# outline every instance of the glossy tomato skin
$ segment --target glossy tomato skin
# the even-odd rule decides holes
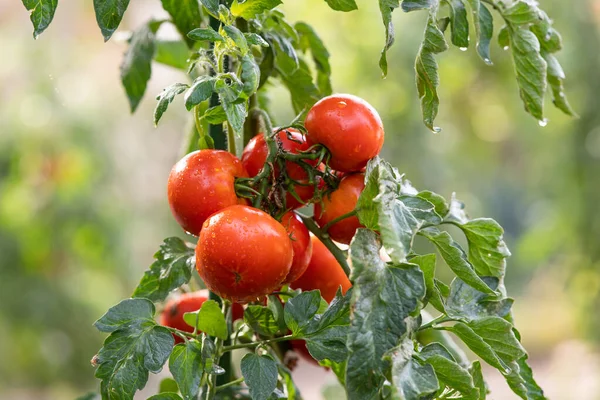
[[[382,121],[376,110],[367,102],[356,96],[345,94],[337,94],[323,98],[312,107],[306,117],[305,124],[307,131],[307,140],[309,144],[321,143],[331,152],[331,159],[329,164],[333,169],[343,172],[360,171],[367,163],[371,159],[379,154],[384,141],[384,133]]]
[[[234,181],[236,177],[248,177],[247,173],[239,159],[227,151],[207,149],[193,152],[187,155],[175,164],[170,174],[168,182],[168,199],[174,217],[184,230],[194,235],[198,235],[205,220],[212,214],[226,207],[237,204],[246,204],[246,200],[237,198],[234,187]]]
[[[293,257],[292,243],[283,225],[264,212],[252,207],[241,205],[235,205],[226,208],[210,216],[203,225],[196,249],[196,267],[199,274],[209,289],[224,298],[235,302],[244,303],[254,300],[279,288],[289,272]]]
[[[338,289],[340,286],[344,294],[352,285],[342,268],[333,255],[319,239],[311,234],[311,240],[313,245],[313,249],[311,259],[307,268],[303,275],[291,284],[292,289],[301,289],[304,291],[319,289],[322,297],[329,303],[333,300]]]
[[[251,177],[258,175],[266,161],[268,154],[268,150],[264,135],[265,134],[261,133],[251,139],[246,146],[243,152],[241,160],[244,167]],[[295,185],[294,189],[302,201],[301,203],[293,196],[289,194],[286,195],[286,204],[287,208],[292,209],[298,208],[309,201],[314,196],[314,185],[308,185],[308,175],[304,169],[296,163],[287,160],[285,164],[289,178],[307,185]],[[309,146],[304,137],[297,129],[289,128],[279,132],[276,137],[285,151],[296,154],[300,152],[308,150]]]
[[[282,284],[288,284],[294,281],[302,275],[306,271],[312,255],[312,242],[307,228],[300,219],[294,212],[288,212],[283,217],[281,223],[287,231],[292,243],[293,253],[293,259],[290,271]]]
[[[365,186],[364,181],[365,175],[361,173],[345,175],[341,180],[337,189],[322,199],[322,203],[315,204],[314,215],[315,221],[322,227],[329,222],[343,215],[353,211],[355,208],[359,197]],[[339,243],[349,244],[357,229],[363,226],[355,215],[351,217],[345,218],[329,227],[328,232],[331,238]]]
[[[199,291],[183,294],[180,296],[172,299],[167,302],[160,316],[160,324],[166,326],[178,329],[187,332],[193,332],[193,328],[184,321],[183,317],[186,312],[194,312],[200,309],[201,305],[209,298],[208,290],[201,290]],[[232,307],[232,320],[243,319],[244,308],[239,304],[234,303]],[[180,343],[184,340],[177,335],[173,335],[176,343]]]

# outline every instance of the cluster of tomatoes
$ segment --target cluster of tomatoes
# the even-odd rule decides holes
[[[384,138],[382,122],[375,109],[362,99],[351,95],[332,95],[317,102],[310,110],[305,121],[305,134],[295,129],[275,130],[271,136],[257,135],[246,145],[241,160],[226,151],[206,149],[188,154],[173,166],[168,183],[168,198],[173,215],[186,232],[199,236],[196,248],[196,268],[208,289],[225,299],[242,304],[254,301],[286,285],[304,290],[319,289],[323,298],[330,303],[339,287],[345,292],[351,284],[336,258],[318,238],[311,234],[295,210],[309,204],[314,203],[314,221],[335,241],[348,244],[361,224],[353,212],[364,185],[364,169],[368,161],[380,153]],[[183,312],[196,311],[207,296],[203,294],[183,296],[166,307],[162,323],[184,330],[188,329],[182,321]],[[270,181],[286,184],[283,212],[273,216],[259,208],[271,199],[270,193],[260,193],[266,189],[255,180],[269,174]],[[243,193],[257,193],[261,200],[253,202]],[[232,310],[234,318],[241,317],[241,308]],[[324,161],[314,155],[319,152],[326,155]],[[325,175],[334,179],[313,179]],[[275,147],[269,145],[269,140],[274,141]],[[242,185],[250,181],[251,187]],[[278,154],[272,154],[274,147]]]

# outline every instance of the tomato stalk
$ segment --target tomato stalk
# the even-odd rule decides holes
[[[308,229],[317,237],[321,240],[321,241],[333,255],[336,259],[344,271],[347,276],[350,277],[351,270],[347,262],[347,257],[346,253],[337,246],[332,240],[327,233],[322,230],[316,223],[313,218],[308,217],[300,215],[300,217]]]
[[[240,384],[244,382],[244,378],[242,377],[241,377],[237,379],[218,386],[216,388],[216,392],[218,392],[226,388]]]
[[[292,334],[262,341],[236,344],[237,345],[223,346],[222,349],[223,353],[238,349],[249,348],[253,348],[266,346],[270,344],[295,339],[295,338]]]

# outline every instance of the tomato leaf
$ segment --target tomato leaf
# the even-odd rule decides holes
[[[142,389],[146,384],[149,372],[155,373],[159,372],[171,353],[174,341],[173,337],[167,328],[157,325],[153,318],[155,309],[153,304],[148,299],[127,299],[114,306],[94,324],[101,331],[111,333],[94,359],[97,366],[96,377],[101,379],[101,386],[103,397],[120,398],[133,398],[136,391]]]
[[[383,76],[385,77],[388,71],[387,54],[388,49],[393,45],[395,38],[394,26],[392,22],[392,13],[400,4],[400,0],[379,0],[379,6],[385,30],[385,43],[380,56],[379,65]]]
[[[513,304],[514,300],[510,298],[503,298],[499,296],[483,293],[473,288],[460,279],[456,277],[450,286],[450,294],[447,299],[446,308],[448,316],[458,319],[469,321],[491,316],[495,316],[503,318],[508,315]],[[484,277],[480,278],[493,290],[497,290],[499,286],[499,280],[494,277]]]
[[[513,3],[502,12],[503,17],[508,23],[516,25],[524,25],[538,22],[544,17],[535,3],[520,0]]]
[[[242,57],[241,64],[241,69],[242,69],[240,77],[243,83],[243,87],[242,91],[243,97],[248,98],[257,91],[259,85],[260,79],[260,69],[254,58],[251,54],[247,54]]]
[[[398,347],[391,350],[385,357],[391,362],[390,371],[392,387],[392,393],[398,398],[408,400],[419,400],[429,398],[439,390],[439,384],[436,375],[432,366],[427,364],[422,365],[413,359],[412,355],[414,351],[414,344],[412,340],[405,338]]]
[[[474,386],[479,389],[479,396],[475,400],[486,400],[487,388],[483,376],[481,365],[480,361],[474,361],[469,368],[469,372],[473,378]]]
[[[179,392],[179,388],[176,381],[172,378],[168,377],[163,379],[160,382],[158,391],[161,393],[170,392],[177,393]]]
[[[227,115],[226,115],[222,105],[218,105],[210,108],[202,115],[202,118],[206,120],[210,124],[216,125],[221,123],[227,120]]]
[[[257,45],[263,47],[269,47],[269,43],[262,38],[263,37],[258,34],[254,33],[244,33],[244,35],[248,44],[253,45]]]
[[[202,17],[198,0],[161,0],[162,5],[164,10],[168,12],[172,21],[183,38],[191,49],[193,42],[187,35],[190,31],[200,25],[202,21]]]
[[[282,0],[246,0],[241,3],[236,0],[234,0],[230,7],[231,13],[236,17],[240,17],[249,20],[255,18],[257,15],[274,8],[279,5],[282,4]]]
[[[304,334],[311,323],[313,318],[317,315],[321,302],[320,292],[317,290],[303,292],[287,301],[284,308],[284,317],[286,325],[292,332],[293,336],[300,336]]]
[[[432,366],[438,379],[449,387],[457,390],[470,398],[478,398],[479,394],[479,389],[475,387],[473,379],[469,371],[458,364],[450,352],[442,345],[438,343],[432,343],[427,345],[419,352],[419,356],[428,364]]]
[[[542,51],[542,55],[547,64],[547,80],[552,92],[552,101],[555,106],[569,116],[577,116],[577,115],[570,105],[568,101],[565,93],[563,84],[565,77],[564,71],[555,56],[545,51]]]
[[[169,360],[169,370],[175,379],[184,399],[189,400],[197,399],[201,384],[201,380],[203,372],[212,373],[222,373],[223,371],[220,367],[213,365],[214,351],[215,353],[214,343],[207,338],[204,341],[204,346],[199,342],[195,340],[190,340],[185,343],[179,344],[175,346]]]
[[[156,28],[150,23],[144,25],[133,33],[129,47],[124,57],[121,67],[121,80],[129,101],[130,107],[132,113],[136,110],[146,90],[147,83],[151,75],[151,63],[154,56],[156,45],[155,47],[154,34]]]
[[[451,34],[451,40],[454,45],[461,48],[467,48],[469,44],[469,27],[465,5],[463,0],[448,0],[447,3],[450,8]]]
[[[511,372],[504,376],[510,388],[520,397],[525,400],[547,400],[541,388],[533,378],[533,373],[530,367],[527,363],[527,356],[524,356],[517,361],[510,363]]]
[[[282,81],[290,93],[293,107],[295,112],[299,113],[304,110],[308,111],[321,97],[319,90],[313,81],[311,73],[306,63],[300,59],[299,62],[299,67],[292,71],[281,69],[278,63],[276,66]]]
[[[105,42],[109,40],[114,32],[118,27],[129,4],[129,0],[93,0],[97,23],[101,30]]]
[[[58,0],[22,0],[24,6],[30,13],[30,19],[34,28],[33,37],[35,39],[49,26],[53,19],[57,5]]]
[[[187,33],[187,37],[193,40],[198,41],[209,41],[213,42],[218,41],[224,41],[225,39],[217,32],[213,29],[209,27],[205,28],[197,28],[192,30]]]
[[[515,361],[527,354],[516,337],[511,323],[502,318],[495,316],[486,317],[478,318],[468,323],[469,327],[487,343],[488,343],[497,355],[505,362]]]
[[[477,12],[474,12],[475,27],[477,36],[477,50],[480,57],[489,65],[491,65],[490,46],[493,35],[493,17],[487,7],[483,4],[479,4],[479,0],[471,0],[471,3],[478,3],[478,8]]]
[[[329,59],[330,55],[319,36],[311,26],[302,22],[298,22],[294,26],[299,35],[300,43],[299,42],[300,48],[304,51],[310,50],[317,72],[317,82],[321,95],[328,95],[332,93],[331,80],[330,81],[331,69]]]
[[[499,357],[491,346],[469,326],[465,323],[459,322],[446,329],[453,333],[461,339],[467,347],[482,359],[492,366],[503,372],[509,371],[508,365],[502,360]]]
[[[331,9],[338,11],[348,12],[351,11],[358,9],[358,7],[356,4],[355,0],[325,0]]]
[[[182,70],[187,71],[189,54],[189,50],[185,42],[181,40],[155,40],[156,50],[154,57],[154,61],[175,68]]]
[[[402,10],[405,12],[409,12],[419,10],[428,9],[432,7],[433,5],[437,4],[439,0],[403,0],[402,5]]]
[[[189,325],[211,336],[215,336],[222,339],[226,339],[228,336],[228,331],[225,318],[218,303],[214,300],[208,300],[203,303],[198,311],[194,312],[188,312],[184,314],[184,321]]]
[[[354,284],[350,304],[352,311],[350,330],[347,342],[349,353],[347,372],[347,391],[349,400],[372,398],[383,385],[386,365],[382,358],[385,353],[395,347],[400,339],[410,331],[411,327],[407,323],[407,318],[421,308],[426,292],[423,274],[415,264],[403,264],[389,265],[383,262],[379,256],[379,245],[375,232],[359,228],[350,245],[350,256],[353,267],[351,280]]]
[[[418,265],[423,273],[426,286],[426,295],[425,299],[437,310],[443,313],[446,313],[443,297],[435,283],[435,274],[436,258],[435,254],[427,254],[429,255],[416,256],[409,259],[410,262]]]
[[[178,95],[182,93],[190,87],[186,84],[176,83],[164,89],[157,97],[158,102],[154,112],[154,122],[155,126],[156,126],[164,113],[167,109],[169,105],[174,99]]]
[[[278,371],[277,364],[272,357],[265,355],[260,356],[256,354],[252,353],[244,356],[241,361],[241,371],[245,382],[249,389],[252,400],[267,400],[275,390],[277,383]]]
[[[161,301],[165,299],[169,293],[189,281],[195,264],[195,258],[194,249],[187,246],[183,240],[175,237],[171,237],[164,240],[160,247],[159,251],[154,255],[155,260],[148,270],[144,274],[140,282],[134,291],[132,297],[137,298],[145,298],[155,301]]]
[[[271,336],[279,332],[280,328],[273,314],[272,310],[267,307],[256,305],[249,305],[244,312],[244,322],[260,335],[267,336]]]
[[[185,105],[187,110],[191,110],[193,106],[200,104],[201,102],[209,99],[215,90],[215,86],[216,78],[208,75],[204,75],[195,79],[192,85],[186,92],[184,96]]]
[[[182,399],[177,393],[171,392],[165,392],[155,395],[151,396],[146,400],[182,400]]]
[[[224,25],[222,28],[227,35],[235,44],[239,49],[244,56],[249,50],[246,39],[242,32],[236,27],[232,25]]]

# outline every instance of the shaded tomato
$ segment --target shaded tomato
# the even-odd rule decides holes
[[[300,219],[294,212],[288,212],[283,217],[281,222],[288,233],[292,243],[293,253],[293,261],[289,272],[283,283],[284,284],[289,284],[301,276],[305,271],[308,266],[312,253],[312,242],[307,228]]]
[[[321,143],[331,152],[331,159],[329,164],[333,169],[343,172],[358,171],[365,167],[368,161],[379,154],[384,141],[384,132],[382,122],[376,110],[364,100],[356,96],[345,94],[336,94],[324,98],[319,101],[310,109],[305,121],[305,126],[307,130],[307,140],[309,144]]]
[[[160,316],[160,324],[166,326],[178,329],[187,332],[193,332],[193,328],[184,321],[183,317],[186,312],[194,312],[200,309],[201,305],[209,298],[208,290],[201,290],[196,292],[186,293],[172,299],[167,302]],[[243,319],[244,308],[239,304],[233,302],[232,311],[232,320]],[[173,335],[177,344],[184,340],[177,335]]]
[[[200,150],[188,154],[175,164],[170,174],[168,182],[168,199],[174,217],[184,230],[194,235],[198,235],[205,220],[212,214],[226,207],[237,204],[246,204],[245,199],[241,199],[236,196],[234,185],[235,178],[248,176],[240,160],[229,152],[218,150]]]
[[[320,290],[322,296],[327,302],[331,302],[340,286],[344,294],[352,285],[341,266],[330,251],[326,247],[317,237],[311,234],[311,241],[313,246],[312,255],[308,267],[302,276],[291,284],[292,289],[302,289],[303,291],[316,290]]]
[[[299,165],[291,161],[286,161],[285,166],[288,176],[292,179],[300,183],[293,186],[296,193],[302,202],[290,194],[286,194],[286,207],[292,209],[298,208],[309,201],[314,196],[314,185],[308,185],[308,173]],[[251,177],[258,175],[265,163],[268,155],[268,150],[264,135],[265,134],[261,133],[251,139],[246,146],[241,157],[242,163],[245,168]],[[306,150],[310,147],[307,143],[303,135],[296,129],[289,128],[277,133],[276,138],[285,151],[296,154]]]
[[[353,211],[356,207],[358,199],[365,186],[364,181],[365,175],[362,173],[347,175],[341,179],[338,188],[327,196],[323,197],[322,202],[315,204],[314,213],[314,220],[322,227],[331,221],[343,215]],[[357,229],[363,226],[355,215],[344,219],[335,223],[328,228],[328,233],[332,239],[340,243],[349,244]]]
[[[263,211],[245,205],[235,205],[226,208],[210,216],[203,225],[196,249],[196,269],[208,288],[220,296],[231,301],[245,303],[267,294],[279,288],[289,272],[293,257],[292,243],[283,225]]]

